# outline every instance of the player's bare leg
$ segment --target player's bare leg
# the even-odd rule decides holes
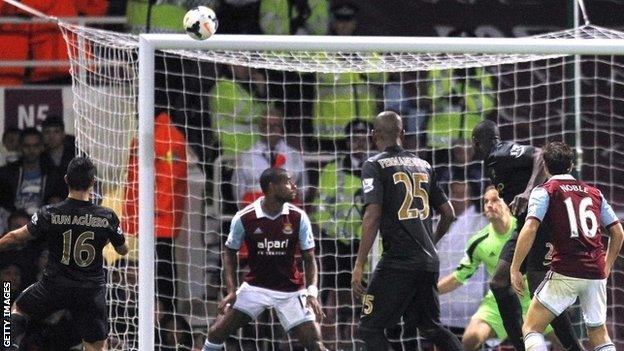
[[[296,339],[303,345],[306,350],[311,351],[325,351],[321,338],[320,331],[317,324],[311,321],[309,322],[304,322],[299,325],[292,328],[291,330]]]
[[[223,349],[223,344],[230,335],[239,328],[249,323],[252,319],[246,314],[230,307],[225,313],[225,315],[221,318],[216,320],[212,327],[209,328],[208,335],[202,351],[214,351]]]
[[[511,287],[510,274],[510,263],[502,259],[499,260],[494,274],[489,283],[490,288],[496,300],[504,327],[508,335],[508,339],[518,351],[524,350],[524,344],[522,336],[522,311],[519,299]]]
[[[89,342],[84,342],[84,351],[105,351],[107,350],[106,345],[106,340],[103,340],[94,342],[87,343]]]
[[[547,351],[547,347],[544,338],[543,333],[547,326],[554,319],[555,315],[545,307],[535,298],[531,302],[531,304],[527,313],[527,318],[524,322],[522,329],[523,330],[525,347],[527,351]]]
[[[462,336],[462,345],[466,351],[472,351],[479,350],[482,344],[487,340],[496,336],[496,335],[492,328],[484,321],[478,318],[472,318],[466,328]]]
[[[554,318],[550,324],[554,330],[554,333],[565,350],[574,351],[582,351],[584,349],[577,336],[574,330],[568,310],[565,310],[564,312]],[[544,281],[547,271],[527,271],[526,276],[527,276],[528,286],[532,297],[539,285]]]
[[[615,346],[612,342],[610,338],[605,324],[595,327],[587,327],[587,331],[588,335],[589,343],[593,350],[598,351],[616,351]]]

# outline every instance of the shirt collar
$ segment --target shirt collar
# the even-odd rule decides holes
[[[256,217],[257,218],[268,217],[266,218],[274,219],[280,216],[281,215],[287,215],[289,214],[289,210],[288,203],[283,204],[281,212],[277,215],[273,217],[270,216],[264,212],[262,208],[261,203],[264,198],[264,196],[258,199],[254,202],[254,206]]]
[[[570,174],[561,174],[557,175],[551,176],[550,180],[575,180],[575,178]]]

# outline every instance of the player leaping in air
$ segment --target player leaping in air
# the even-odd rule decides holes
[[[484,160],[485,171],[505,201],[510,207],[512,213],[518,220],[517,229],[522,228],[526,217],[526,206],[532,189],[546,180],[546,171],[541,154],[541,149],[508,141],[501,141],[499,130],[496,124],[490,120],[484,120],[475,126],[472,135],[473,147],[475,151],[475,156]],[[518,236],[518,229],[503,247],[496,269],[490,281],[490,288],[496,300],[503,323],[509,339],[517,350],[522,351],[524,347],[522,336],[522,317],[520,301],[511,286],[509,270]],[[550,241],[549,231],[542,227],[543,235],[539,235],[522,267],[526,273],[530,292],[535,291],[547,272],[552,248]],[[557,337],[566,350],[579,351],[583,349],[575,333],[567,313],[563,313],[552,321],[551,325]]]
[[[532,300],[523,329],[525,347],[527,351],[548,351],[542,333],[547,324],[574,303],[578,298],[587,328],[589,343],[594,351],[617,351],[610,339],[605,325],[606,319],[606,280],[621,248],[624,237],[622,226],[611,207],[598,189],[577,180],[569,174],[573,166],[574,153],[569,146],[561,142],[551,142],[544,149],[543,158],[551,177],[547,182],[533,190],[529,199],[527,220],[522,229],[518,240],[510,271],[513,287],[520,295],[525,285],[519,268],[537,236],[542,234],[537,232],[541,224],[550,224],[554,248],[550,270]],[[608,230],[611,239],[607,249],[603,248],[601,226]]]
[[[8,250],[36,238],[46,239],[49,252],[49,261],[41,280],[28,287],[16,300],[12,309],[11,320],[12,334],[10,350],[19,350],[19,345],[26,331],[29,320],[42,321],[55,311],[62,309],[69,310],[76,322],[76,327],[83,341],[86,351],[95,351],[106,350],[105,342],[108,336],[108,317],[106,305],[106,289],[102,250],[110,241],[118,254],[125,255],[128,251],[123,233],[119,226],[119,219],[112,210],[90,203],[90,193],[95,181],[95,167],[89,159],[77,156],[69,163],[65,180],[69,188],[69,194],[67,199],[57,204],[45,206],[33,216],[28,224],[7,234],[0,239],[0,251]]]
[[[264,196],[235,214],[223,253],[223,270],[227,294],[219,304],[218,309],[224,316],[216,321],[209,330],[203,351],[221,350],[226,339],[231,333],[255,319],[267,308],[273,308],[285,330],[292,333],[308,351],[325,350],[322,344],[318,324],[324,315],[317,299],[317,269],[314,252],[314,241],[310,221],[305,212],[290,203],[297,195],[297,189],[288,172],[281,168],[269,168],[260,175],[260,184]],[[237,282],[237,252],[244,240],[249,250],[248,264],[250,269],[243,284],[236,290]],[[306,274],[302,274],[296,255],[300,249]]]

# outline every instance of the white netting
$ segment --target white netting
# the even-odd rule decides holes
[[[345,143],[344,126],[355,116],[367,121],[384,108],[398,111],[406,118],[406,148],[415,149],[434,164],[456,207],[466,210],[439,247],[444,275],[460,261],[466,241],[482,223],[479,198],[484,185],[480,163],[473,159],[466,142],[474,125],[485,117],[499,122],[503,138],[540,146],[548,140],[564,140],[574,144],[578,131],[582,150],[581,178],[600,188],[619,213],[624,210],[623,186],[617,180],[624,167],[622,156],[624,152],[624,77],[621,56],[581,56],[581,129],[575,128],[574,97],[574,57],[558,55],[481,55],[382,53],[243,52],[170,50],[156,52],[156,181],[157,285],[162,312],[157,316],[157,346],[164,349],[173,343],[200,349],[207,327],[216,318],[215,304],[221,296],[220,249],[234,211],[258,191],[258,173],[270,164],[282,164],[294,173],[301,190],[300,200],[315,221],[322,301],[328,316],[322,326],[324,342],[331,349],[353,349],[356,344],[354,332],[359,316],[359,305],[351,296],[348,282],[360,231],[358,160],[345,153],[347,146],[372,151],[370,141],[356,136],[368,127],[356,123]],[[138,40],[136,36],[61,24],[70,52],[75,100],[77,147],[96,161],[103,202],[120,213],[127,232],[136,231],[134,153],[137,128],[138,66]],[[137,348],[137,256],[134,250],[127,260],[109,255],[109,294],[112,348],[128,350]],[[230,342],[244,349],[292,349],[296,343],[287,337],[271,312],[234,336]],[[443,321],[453,327],[464,327],[485,290],[483,275],[476,275],[474,284],[442,299]],[[620,258],[610,284],[609,328],[619,347],[624,347],[624,311],[623,264]],[[624,38],[624,33],[593,26],[537,36],[561,41],[570,38]],[[415,349],[409,343],[424,342],[398,328],[388,335],[406,349]],[[267,135],[280,135],[282,130],[286,136],[273,156],[260,145]],[[266,124],[259,123],[267,111],[280,115],[273,107],[283,110],[285,118]],[[256,153],[244,152],[254,145]]]

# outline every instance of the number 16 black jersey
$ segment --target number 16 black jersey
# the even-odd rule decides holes
[[[415,154],[398,147],[389,147],[382,153],[370,158],[364,163],[362,171],[363,193],[365,205],[372,204],[379,204],[382,208],[380,226],[383,248],[383,255],[379,264],[385,267],[436,272],[439,270],[439,262],[433,241],[432,216],[431,207],[437,208],[448,201],[447,197],[438,186],[434,171],[429,163],[419,158]]]
[[[112,210],[93,204],[89,202],[69,198],[57,204],[45,206],[33,215],[27,226],[29,233],[34,236],[46,240],[49,252],[48,264],[44,271],[44,278],[61,285],[67,286],[92,287],[99,286],[105,283],[102,249],[109,241],[115,246],[123,245],[126,240],[119,226],[119,219]]]

